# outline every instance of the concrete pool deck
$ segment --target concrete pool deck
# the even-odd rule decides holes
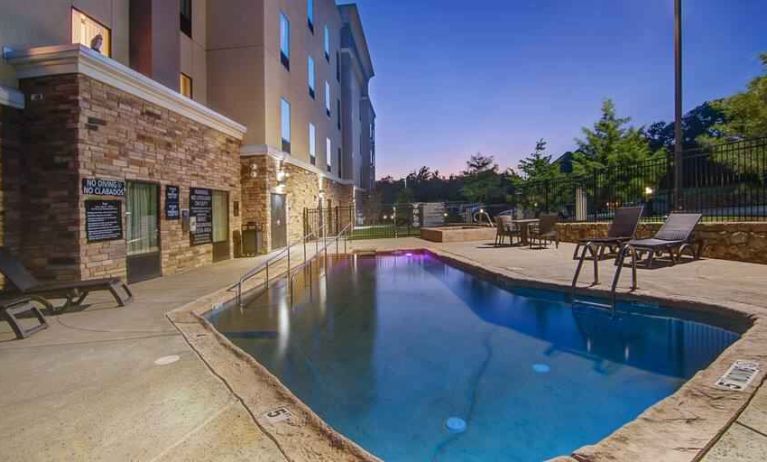
[[[86,310],[50,317],[51,328],[23,341],[15,341],[8,327],[0,322],[0,432],[0,460],[88,459],[93,460],[350,460],[363,458],[356,448],[332,437],[319,423],[304,419],[296,424],[269,427],[258,409],[273,409],[283,397],[268,394],[275,389],[250,386],[251,375],[259,372],[243,357],[240,362],[205,363],[219,345],[193,317],[185,316],[183,310],[172,316],[184,336],[166,319],[166,313],[190,303],[208,307],[224,295],[220,290],[237,279],[241,273],[264,259],[248,259],[232,261],[132,286],[137,300],[126,308],[116,308],[108,297],[94,296]],[[736,306],[739,311],[758,317],[767,316],[767,266],[718,260],[705,260],[639,272],[640,293],[698,301],[703,304]],[[565,243],[558,249],[493,248],[486,242],[434,243],[415,238],[352,242],[352,248],[385,250],[426,248],[512,278],[569,284],[575,264],[571,259],[573,246]],[[707,452],[700,447],[681,448],[671,460],[693,460],[705,451],[704,461],[763,460],[767,457],[767,389],[760,388],[722,434],[709,443]],[[180,361],[166,366],[155,366],[155,359],[178,354]],[[613,273],[608,261],[601,262],[603,287]],[[584,453],[582,460],[620,460],[598,453]],[[620,291],[628,289],[630,275],[626,272]],[[690,421],[702,419],[691,405]],[[306,440],[314,440],[308,450],[301,447]],[[590,279],[588,266],[582,280]],[[764,371],[756,378],[759,384],[764,378]],[[761,348],[758,355],[767,355],[767,349]],[[239,374],[239,380],[225,379]]]

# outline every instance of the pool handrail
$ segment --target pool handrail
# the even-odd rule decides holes
[[[329,238],[324,231],[328,224],[324,224],[317,229],[305,235],[300,239],[294,241],[271,257],[265,262],[248,271],[240,277],[237,283],[228,288],[230,291],[237,288],[237,300],[238,304],[242,304],[242,288],[244,283],[265,271],[265,287],[269,288],[269,267],[283,259],[287,259],[287,273],[290,278],[292,268],[290,256],[292,248],[302,243],[304,260],[300,266],[303,266],[310,262],[324,251],[327,258],[328,239],[331,243],[336,242],[336,252],[340,251],[340,238],[344,237],[352,227],[354,223],[349,223],[335,236]],[[315,251],[314,255],[308,258],[306,249],[307,243],[313,237],[315,241]],[[323,248],[320,250],[319,239],[323,239]],[[348,236],[344,241],[344,249],[346,252]]]

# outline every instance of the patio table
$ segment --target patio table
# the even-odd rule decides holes
[[[539,223],[540,219],[534,218],[532,219],[515,219],[511,220],[511,223],[518,226],[520,230],[520,237],[522,245],[529,245],[529,228],[531,225]]]

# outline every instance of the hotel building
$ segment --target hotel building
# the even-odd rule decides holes
[[[131,282],[181,271],[238,255],[243,225],[260,229],[261,252],[283,247],[304,235],[303,209],[354,205],[372,187],[375,173],[375,115],[367,86],[375,73],[356,5],[336,5],[333,0],[56,0],[0,0],[0,44],[4,48],[0,69],[0,244],[15,254],[40,278],[71,279],[122,276]]]

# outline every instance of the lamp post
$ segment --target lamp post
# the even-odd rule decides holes
[[[682,97],[682,0],[675,0],[675,6],[674,46],[675,54],[675,115],[674,136],[675,140],[674,147],[674,205],[676,209],[680,210],[684,208],[682,196],[683,178],[683,135],[682,118],[683,118]]]

